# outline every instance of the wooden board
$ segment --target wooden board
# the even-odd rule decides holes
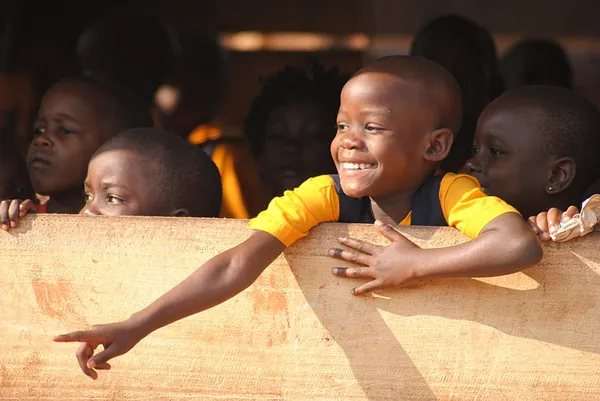
[[[93,218],[41,215],[26,219],[19,230],[0,234],[0,339],[0,399],[40,400],[187,399],[414,400],[444,399],[471,400],[600,399],[600,237],[596,234],[571,243],[547,245],[544,264],[525,273],[484,280],[439,280],[373,297],[354,297],[349,294],[354,282],[333,277],[329,269],[341,263],[329,259],[325,253],[339,235],[347,235],[382,242],[371,226],[334,224],[321,225],[272,264],[252,287],[224,304],[153,333],[128,354],[113,361],[113,369],[94,382],[81,373],[74,357],[76,345],[52,343],[52,335],[125,318],[161,295],[212,256],[244,240],[249,234],[244,221],[152,218]],[[423,247],[448,246],[466,240],[450,228],[407,228],[403,232]]]

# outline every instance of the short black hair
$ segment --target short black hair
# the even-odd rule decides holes
[[[112,117],[117,128],[117,132],[131,128],[142,127],[153,127],[153,120],[150,107],[141,97],[126,88],[107,80],[96,77],[77,75],[64,78],[55,85],[68,84],[79,84],[86,85],[105,96],[109,106],[106,116]]]
[[[156,199],[148,201],[165,202],[165,206],[173,210],[186,209],[191,217],[219,217],[222,199],[222,187],[220,173],[216,166],[209,156],[199,148],[176,136],[153,128],[135,128],[121,132],[102,146],[97,153],[113,149],[126,147],[147,159],[155,163],[148,175],[148,184],[156,188],[158,195]]]
[[[569,89],[549,86],[526,86],[507,91],[494,102],[495,105],[506,105],[511,108],[533,107],[542,110],[542,117],[537,123],[538,132],[542,140],[542,151],[547,155],[558,158],[563,157],[569,157],[573,159],[577,169],[573,187],[583,192],[596,178],[600,177],[600,158],[597,153],[600,148],[600,112],[591,102]]]
[[[568,56],[560,45],[553,41],[545,39],[530,39],[519,42],[508,51],[501,60],[499,69],[508,90],[519,86],[540,85],[557,86],[572,89],[573,85],[572,70]]]
[[[144,98],[150,104],[154,103],[154,95],[156,91],[175,67],[179,56],[179,48],[177,40],[173,32],[156,17],[142,13],[126,12],[119,12],[99,19],[89,26],[79,38],[76,50],[80,66],[84,74],[102,77],[113,81],[128,88]]]
[[[315,58],[310,58],[306,67],[302,68],[288,65],[276,73],[262,80],[262,90],[252,103],[245,124],[245,133],[253,151],[256,156],[261,153],[265,140],[266,125],[270,114],[276,107],[286,105],[291,99],[306,99],[313,100],[324,108],[326,112],[332,115],[332,139],[334,134],[335,117],[339,109],[341,91],[349,76],[340,73],[339,68],[335,67],[328,70]]]
[[[462,126],[462,106],[461,91],[456,80],[448,70],[439,64],[426,58],[413,56],[396,55],[383,57],[373,61],[366,65],[354,74],[353,78],[365,73],[385,73],[390,74],[402,80],[419,87],[420,98],[413,101],[420,102],[421,107],[426,107],[435,112],[435,121],[432,121],[436,128],[445,128],[450,130],[455,137]]]

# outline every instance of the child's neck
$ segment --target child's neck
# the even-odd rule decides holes
[[[63,214],[79,214],[85,203],[81,188],[71,189],[49,196],[47,211],[48,213]]]
[[[412,208],[413,193],[407,192],[385,197],[371,197],[371,207],[374,219],[381,221],[386,224],[397,225],[404,220]]]

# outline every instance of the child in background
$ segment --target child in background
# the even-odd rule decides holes
[[[159,124],[161,128],[188,141],[204,150],[218,167],[221,174],[223,186],[223,204],[221,210],[221,217],[245,219],[256,216],[262,208],[260,185],[256,164],[243,135],[233,135],[218,122],[220,108],[227,91],[229,78],[227,54],[218,42],[218,38],[202,32],[187,32],[179,36],[182,60],[172,75],[157,92],[156,97]]]
[[[487,30],[471,21],[457,15],[446,15],[433,20],[427,24],[417,33],[411,46],[410,55],[427,58],[438,63],[450,71],[457,81],[461,89],[463,102],[463,119],[460,131],[456,133],[455,140],[449,155],[440,165],[441,169],[446,172],[462,172],[466,162],[470,157],[474,134],[478,118],[485,106],[492,100],[501,94],[504,88],[501,78],[497,71],[496,48],[492,37]]]
[[[79,38],[76,49],[78,61],[83,75],[96,77],[108,80],[131,90],[145,101],[148,108],[153,106],[155,93],[175,67],[178,61],[179,53],[179,46],[176,38],[173,34],[157,17],[130,12],[120,12],[98,19],[87,28]]]
[[[118,216],[123,215],[198,217],[218,217],[221,207],[222,189],[219,171],[209,157],[200,149],[173,135],[150,128],[136,128],[122,132],[102,146],[91,159],[84,187],[86,203],[80,214]]]
[[[40,212],[57,213],[78,213],[85,201],[81,190],[90,158],[102,144],[119,132],[129,128],[148,126],[152,126],[152,117],[144,102],[135,95],[122,88],[107,82],[87,77],[72,77],[61,80],[47,91],[41,103],[34,125],[34,136],[27,155],[27,166],[33,188],[36,193],[50,197],[49,201],[40,207]]]
[[[329,145],[335,134],[335,119],[339,106],[339,98],[342,87],[349,77],[343,75],[335,68],[328,70],[314,58],[307,68],[297,68],[289,66],[267,78],[260,93],[252,103],[245,127],[245,131],[259,163],[259,173],[265,192],[265,205],[273,198],[297,187],[308,178],[336,171],[328,151]]]
[[[573,77],[572,68],[568,56],[559,44],[550,40],[542,39],[529,39],[520,42],[513,46],[500,60],[499,69],[507,89],[513,89],[518,87],[535,85],[556,86],[568,89],[573,89]]]
[[[571,205],[580,205],[584,198],[586,191],[597,177],[600,170],[600,159],[597,154],[600,144],[600,112],[587,100],[567,89],[547,86],[534,86],[515,89],[506,92],[487,107],[480,117],[474,141],[474,156],[467,164],[468,172],[478,179],[485,192],[489,195],[497,196],[516,207],[523,216],[528,217],[553,208],[565,210]],[[541,230],[542,239],[549,240],[549,234]]]
[[[80,213],[85,215],[130,216],[138,215],[149,216],[218,217],[220,211],[222,191],[218,169],[206,154],[200,149],[173,135],[150,128],[137,128],[124,131],[106,142],[91,158],[84,186],[85,204]],[[35,210],[35,204],[30,200],[25,201],[3,202],[0,206],[0,218],[5,229],[17,227],[20,219],[30,210]]]
[[[361,69],[343,88],[337,122],[337,134],[331,143],[331,154],[339,174],[310,178],[298,188],[272,200],[267,210],[251,221],[249,227],[254,230],[249,238],[239,245],[211,259],[184,281],[152,304],[124,322],[95,326],[91,329],[58,336],[55,341],[82,341],[76,356],[82,371],[91,378],[97,378],[96,369],[109,369],[108,360],[128,351],[152,331],[226,301],[249,286],[285,249],[320,223],[330,221],[360,222],[373,221],[380,232],[393,242],[387,246],[376,246],[370,243],[347,238],[338,240],[350,250],[330,249],[329,256],[359,263],[360,267],[334,268],[332,273],[341,277],[370,280],[352,290],[355,295],[403,285],[426,278],[475,277],[493,276],[512,273],[536,264],[542,258],[542,250],[536,238],[520,215],[501,199],[486,196],[472,177],[450,173],[434,176],[440,162],[446,157],[452,144],[453,134],[459,129],[462,115],[460,90],[451,74],[437,64],[421,58],[396,56],[380,59]],[[388,224],[447,225],[456,227],[474,240],[455,246],[437,249],[421,249],[396,231]],[[105,349],[95,356],[94,351],[101,343]]]

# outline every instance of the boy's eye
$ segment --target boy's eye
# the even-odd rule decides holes
[[[474,155],[478,153],[479,152],[479,148],[473,146],[471,149],[471,154]]]
[[[107,202],[111,204],[119,204],[123,203],[123,199],[117,197],[113,195],[108,195],[107,198]]]
[[[346,124],[342,123],[338,123],[337,126],[336,125],[338,131],[346,131],[348,127]]]
[[[490,154],[493,156],[497,156],[503,154],[504,152],[496,148],[490,148]]]
[[[38,136],[44,133],[45,132],[45,128],[38,127],[34,127],[33,134],[34,136]]]
[[[384,130],[381,127],[369,124],[365,128],[366,131],[371,133],[375,133]]]
[[[92,199],[92,195],[88,193],[84,193],[85,203],[86,201],[86,203],[91,201]]]
[[[60,126],[58,128],[59,133],[65,135],[73,134],[74,132],[64,127]]]

